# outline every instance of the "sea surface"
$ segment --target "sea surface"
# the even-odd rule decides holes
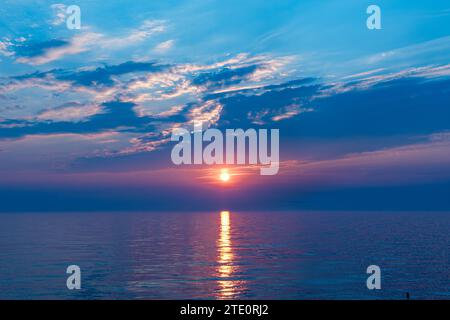
[[[450,299],[450,213],[412,212],[252,212],[218,211],[193,213],[182,212],[102,213],[36,213],[0,214],[0,299],[404,299],[407,291],[412,299]],[[81,269],[81,290],[68,290],[66,286],[66,270],[69,265],[78,265]],[[369,290],[366,285],[367,275],[366,270],[370,264],[381,267],[381,290]]]

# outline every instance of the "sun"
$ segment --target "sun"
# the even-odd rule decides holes
[[[222,169],[220,174],[219,179],[224,182],[228,182],[230,179],[230,174],[229,174],[227,169]]]

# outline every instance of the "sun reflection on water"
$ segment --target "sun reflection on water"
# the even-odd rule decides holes
[[[235,264],[235,260],[231,238],[231,232],[230,211],[221,211],[220,216],[220,231],[219,238],[217,242],[218,254],[218,266],[217,271],[219,279],[218,282],[219,287],[218,298],[221,299],[230,299],[238,297],[242,291],[244,287],[243,281],[233,279],[236,275],[238,268]]]

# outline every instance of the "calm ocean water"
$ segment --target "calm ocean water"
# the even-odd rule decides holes
[[[94,213],[0,214],[0,299],[224,299],[228,298],[247,299],[404,299],[406,291],[411,293],[411,298],[434,299],[450,299],[450,213],[385,213],[277,212],[218,212],[199,213]],[[66,267],[72,264],[80,265],[82,274],[82,290],[70,292],[66,287]],[[372,264],[380,265],[382,274],[382,290],[369,291],[366,287],[366,267]]]

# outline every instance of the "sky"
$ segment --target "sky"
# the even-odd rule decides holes
[[[204,0],[75,2],[20,1],[2,1],[0,8],[0,212],[58,211],[245,210],[450,210],[450,3],[446,1],[300,1],[212,1]],[[192,128],[193,121],[203,121],[206,128],[280,129],[280,170],[276,176],[260,176],[258,167],[245,165],[174,165],[169,157],[174,144],[170,139],[173,128]],[[377,4],[381,10],[381,30],[371,30],[366,27],[367,6]],[[81,29],[68,29],[66,8],[77,4],[81,11]],[[225,166],[232,177],[226,184],[217,178]]]

